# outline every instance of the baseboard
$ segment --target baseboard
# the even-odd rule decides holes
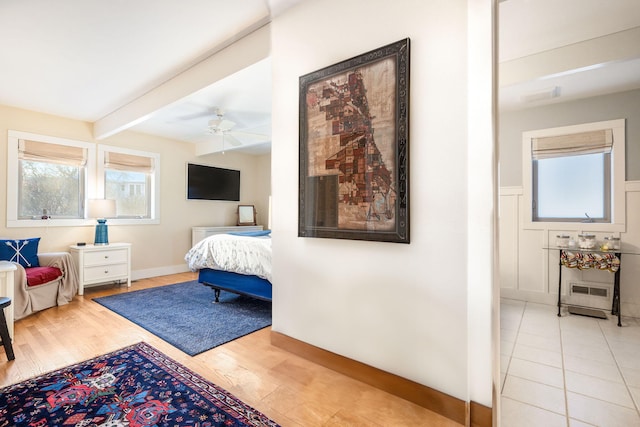
[[[306,343],[277,332],[271,331],[271,343],[275,346],[290,352],[310,361],[338,372],[414,403],[464,425],[466,424],[466,415],[467,407],[466,402],[431,388],[407,379]],[[491,427],[491,409],[472,402],[469,406],[471,422],[473,426],[482,427]]]
[[[471,401],[470,404],[470,427],[488,427],[492,426],[492,408],[485,406],[475,402]]]
[[[139,270],[132,270],[131,275],[132,280],[137,280],[174,274],[182,273],[190,271],[186,264],[182,264],[180,265],[176,265],[149,269]]]

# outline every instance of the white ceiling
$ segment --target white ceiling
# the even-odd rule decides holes
[[[181,101],[164,108],[141,123],[131,128],[136,131],[204,145],[213,138],[219,138],[210,133],[207,126],[209,119],[216,118],[217,109],[223,109],[224,118],[230,120],[236,124],[228,136],[225,146],[227,150],[237,149],[250,154],[258,154],[269,153],[271,146],[271,60],[267,58],[233,74],[187,97]],[[242,145],[238,146],[235,140],[239,141]]]
[[[178,1],[138,0],[20,0],[0,0],[0,104],[81,120],[94,123],[114,114],[180,74],[191,69],[229,45],[268,23],[272,17],[303,0],[244,0],[240,3],[226,0],[182,0]],[[263,61],[236,75],[228,77],[166,108],[144,117],[146,121],[130,129],[192,142],[217,137],[207,134],[207,122],[215,116],[215,107],[226,109],[226,117],[237,123],[236,129],[270,134],[271,86],[269,61]],[[265,146],[253,148],[264,153]]]
[[[0,73],[0,103],[92,122],[98,120],[164,82],[215,52],[229,40],[254,25],[268,21],[270,11],[264,0],[244,0],[242,8],[234,6],[234,2],[222,0],[184,0],[178,1],[128,0],[30,0],[22,1],[0,0],[0,41],[3,53]]]
[[[181,73],[189,70],[237,40],[263,26],[284,10],[306,0],[242,0],[242,7],[230,0],[183,0],[179,1],[131,0],[0,0],[0,104],[91,122],[98,122],[130,105]],[[617,36],[634,36],[640,28],[640,0],[507,0],[500,2],[500,103],[503,110],[523,108],[640,87],[640,48],[604,49],[607,54],[597,55],[591,45],[610,46]],[[224,108],[226,118],[237,123],[233,130],[270,134],[271,86],[270,61],[266,59],[184,97],[180,100],[130,123],[130,129],[198,144],[213,137],[207,131],[207,121],[215,117],[215,108]],[[557,86],[561,97],[526,103],[521,102],[521,94],[534,95]],[[242,141],[255,154],[271,149],[265,138],[247,138]]]
[[[521,109],[593,96],[640,88],[640,0],[506,0],[499,4],[499,50],[500,72],[499,103],[501,111]],[[523,102],[522,98],[539,98],[557,86],[560,97],[541,99],[531,102]]]

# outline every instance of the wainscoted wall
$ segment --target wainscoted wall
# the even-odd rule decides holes
[[[566,234],[577,236],[578,232],[559,229],[525,229],[523,220],[525,214],[524,207],[523,192],[521,187],[501,187],[500,192],[500,219],[499,223],[500,241],[500,268],[501,296],[504,297],[553,305],[557,304],[558,290],[558,251],[543,249],[549,244],[553,245],[557,234]],[[562,268],[562,301],[573,304],[597,307],[610,310],[614,275],[606,271],[569,269]],[[640,255],[623,254],[620,272],[621,290],[621,308],[623,316],[640,317]],[[626,231],[619,234],[623,248],[628,248],[640,254],[640,181],[626,181],[625,186]],[[589,296],[569,293],[572,284],[584,285],[607,290],[607,297]],[[596,237],[599,241],[612,233],[595,232]]]

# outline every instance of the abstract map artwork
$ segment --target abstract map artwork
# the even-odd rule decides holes
[[[299,235],[307,237],[321,237],[408,242],[408,61],[409,39],[395,43],[301,78],[300,99],[301,114],[300,167],[300,220]]]

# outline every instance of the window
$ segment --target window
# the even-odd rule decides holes
[[[89,170],[91,162],[95,162],[95,151],[92,144],[84,142],[14,131],[8,131],[7,226],[70,225],[83,224],[85,215],[85,199],[90,180]]]
[[[611,180],[610,168],[613,139],[611,129],[536,138],[532,138],[533,184],[533,221],[610,222],[611,202],[610,194]]]
[[[528,132],[523,133],[523,147],[524,193],[529,206],[527,222],[531,228],[557,228],[552,223],[565,223],[562,229],[575,229],[613,231],[624,225],[624,154],[625,145],[624,120],[609,121]],[[577,224],[570,227],[569,223]]]
[[[156,223],[159,217],[159,198],[157,193],[159,177],[159,154],[151,153],[110,146],[100,146],[98,150],[98,176],[99,197],[103,196],[107,199],[116,199],[117,220],[111,223],[137,223],[146,220]]]
[[[533,160],[533,215],[535,221],[587,221],[610,222],[611,203],[610,180],[610,167],[611,157],[609,153],[569,156]]]
[[[117,202],[117,218],[109,221],[114,224],[159,224],[159,154],[100,145],[96,156],[96,144],[18,131],[8,130],[7,165],[7,227],[77,226],[95,224],[87,216],[85,204],[89,198],[114,198]]]

